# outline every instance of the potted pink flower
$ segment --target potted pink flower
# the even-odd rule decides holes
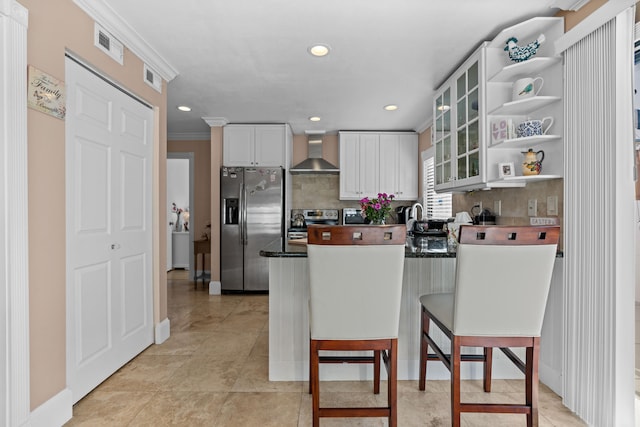
[[[360,203],[362,211],[362,215],[372,224],[380,225],[385,223],[386,217],[391,213],[391,202],[396,197],[392,194],[378,193],[377,198],[371,198],[366,197],[360,200]]]

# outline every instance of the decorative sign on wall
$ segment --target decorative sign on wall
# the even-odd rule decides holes
[[[63,120],[65,119],[66,111],[66,94],[64,82],[59,80],[40,70],[30,65],[28,66],[27,103],[28,107],[35,109]]]
[[[505,140],[515,138],[515,132],[513,120],[510,118],[499,118],[501,119],[492,120],[490,125],[491,139],[491,145],[496,144],[504,141]]]

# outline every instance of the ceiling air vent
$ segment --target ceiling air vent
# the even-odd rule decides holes
[[[156,71],[152,70],[145,62],[144,67],[143,76],[143,80],[157,91],[162,94],[162,79]]]
[[[97,23],[94,24],[94,45],[118,62],[119,64],[123,65],[123,56],[124,48],[123,44],[116,39],[101,26]]]

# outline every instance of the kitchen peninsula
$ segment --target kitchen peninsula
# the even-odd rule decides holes
[[[303,381],[308,379],[309,353],[308,307],[309,285],[306,245],[277,240],[260,251],[260,255],[269,258],[269,381]],[[418,378],[420,339],[420,311],[419,296],[428,293],[453,292],[455,271],[455,252],[433,253],[420,249],[408,238],[406,246],[400,321],[398,356],[398,380],[414,380]],[[562,258],[558,257],[555,264],[542,333],[539,371],[542,382],[558,393],[561,389],[562,321]],[[365,380],[373,377],[370,365],[329,365],[321,366],[322,380]],[[493,378],[523,378],[522,374],[499,352],[494,352]],[[462,364],[462,378],[482,379],[482,364],[466,363]],[[427,375],[428,379],[449,379],[449,373],[441,363],[429,363]],[[448,340],[441,333],[437,339],[444,351],[449,351]]]

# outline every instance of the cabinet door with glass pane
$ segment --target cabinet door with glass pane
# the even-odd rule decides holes
[[[482,77],[481,56],[484,52],[480,50],[467,61],[468,66],[464,66],[454,75],[455,95],[456,102],[454,111],[455,119],[455,149],[453,169],[456,182],[454,186],[464,186],[473,184],[481,181],[481,145],[480,137],[483,125],[481,118],[484,113],[482,109]]]
[[[432,140],[436,150],[435,160],[435,184],[436,188],[449,188],[453,182],[452,153],[452,147],[451,118],[452,114],[451,101],[451,87],[445,86],[435,95],[434,110],[434,130]]]

